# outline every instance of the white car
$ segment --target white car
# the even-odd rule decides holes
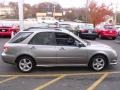
[[[116,29],[118,33],[119,36],[120,34],[120,25],[115,25]]]
[[[37,20],[39,23],[58,23],[60,22],[53,17],[38,17]]]

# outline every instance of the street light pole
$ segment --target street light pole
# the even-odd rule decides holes
[[[18,4],[19,8],[19,19],[20,31],[22,31],[24,27],[24,21],[23,8],[23,0],[19,0]]]

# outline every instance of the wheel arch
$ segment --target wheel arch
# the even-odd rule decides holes
[[[36,66],[36,62],[34,58],[30,55],[26,54],[21,54],[23,55],[20,55],[16,58],[15,63],[17,63],[19,59],[18,58],[25,56],[31,57],[33,60]]]
[[[102,53],[98,53],[94,55],[90,58],[88,65],[88,67],[91,62],[93,57],[94,58],[96,56],[100,55],[105,57],[106,63],[108,66],[109,62],[108,56]]]

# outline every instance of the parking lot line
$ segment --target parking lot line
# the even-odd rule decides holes
[[[77,73],[62,73],[58,74],[60,73],[54,74],[49,73],[51,74],[20,74],[22,73],[18,74],[20,73],[14,74],[10,74],[8,75],[4,74],[0,75],[0,77],[10,77],[14,76],[25,77],[56,77],[61,75],[72,76],[85,75],[99,75],[107,73],[112,74],[119,74],[120,72],[120,71],[116,71],[112,72],[91,72]]]
[[[0,77],[10,77],[14,76],[23,77],[56,77],[61,75],[63,74],[20,74],[14,75],[10,74],[12,75],[0,75]]]
[[[4,75],[6,74],[0,75],[0,77],[10,77],[14,76],[25,77],[50,77],[48,76],[52,77],[56,77],[64,74],[66,75],[67,76],[71,76],[84,75],[89,75],[94,74],[92,75],[96,74],[94,75],[99,74],[104,74],[106,72],[95,72],[89,73],[85,72],[87,73],[71,73],[73,74],[70,73],[66,74],[68,73],[65,74],[65,73],[57,74],[14,74]]]
[[[61,79],[62,79],[67,75],[62,74],[64,75],[61,75],[58,77],[42,85],[34,89],[35,90],[41,90],[56,82],[60,80]]]
[[[110,73],[106,73],[104,74],[96,81],[86,90],[93,90],[105,79],[109,74]]]
[[[18,76],[13,76],[11,77],[10,77],[1,81],[0,80],[0,84],[4,83],[11,80],[18,78]]]

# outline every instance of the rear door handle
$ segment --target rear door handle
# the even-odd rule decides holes
[[[31,46],[30,49],[35,49],[35,46]]]
[[[62,46],[59,50],[65,50]]]

